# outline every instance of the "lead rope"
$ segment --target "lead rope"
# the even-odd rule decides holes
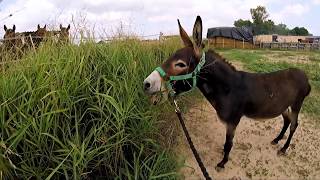
[[[182,117],[182,114],[178,105],[175,99],[173,99],[173,100],[175,107],[175,111],[177,115],[183,130],[188,142],[191,149],[202,172],[202,173],[206,180],[212,180],[212,179],[209,175],[198,153],[193,143],[186,127]]]

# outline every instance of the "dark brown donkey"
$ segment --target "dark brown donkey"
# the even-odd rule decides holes
[[[242,116],[246,116],[254,119],[271,118],[282,115],[284,122],[283,128],[280,133],[271,143],[276,145],[283,137],[290,124],[290,133],[286,142],[282,148],[277,153],[284,154],[289,146],[292,137],[298,125],[298,114],[305,98],[309,94],[311,89],[306,74],[301,70],[293,68],[283,70],[270,73],[250,73],[237,70],[211,49],[205,53],[205,64],[201,69],[197,76],[197,86],[206,98],[216,110],[219,117],[226,125],[226,138],[224,146],[224,156],[221,162],[217,164],[217,168],[223,168],[227,162],[230,151],[233,145],[233,140],[236,128]],[[178,21],[180,35],[184,43],[185,47],[176,51],[173,55],[166,60],[161,66],[166,75],[162,75],[156,70],[147,77],[144,82],[144,89],[147,94],[152,95],[158,92],[166,92],[166,82],[170,76],[182,75],[192,72],[201,59],[202,53],[202,20],[198,15],[193,30],[194,45],[189,37]],[[178,94],[191,89],[192,81],[188,80],[171,82],[173,90]]]

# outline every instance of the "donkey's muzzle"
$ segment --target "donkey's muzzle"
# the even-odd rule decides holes
[[[146,91],[150,89],[151,85],[151,83],[146,81],[145,80],[143,87],[144,85],[144,91]]]
[[[157,71],[153,71],[143,82],[143,89],[146,94],[151,95],[156,93],[160,91],[161,89],[161,78],[158,72]]]

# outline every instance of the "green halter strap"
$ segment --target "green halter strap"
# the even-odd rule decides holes
[[[172,85],[170,81],[178,81],[182,80],[193,79],[192,87],[189,91],[193,90],[196,87],[197,83],[197,76],[199,73],[201,69],[205,63],[205,53],[203,53],[201,58],[200,61],[196,67],[193,72],[183,75],[173,76],[169,76],[169,80],[167,81],[166,82],[167,89],[169,90],[170,96],[175,96],[175,93],[172,87]],[[157,71],[158,71],[161,77],[165,77],[166,75],[166,73],[160,66],[155,69]]]

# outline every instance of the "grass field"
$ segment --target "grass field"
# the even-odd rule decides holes
[[[87,179],[100,177],[106,179],[175,179],[179,177],[178,170],[181,165],[172,150],[172,144],[169,138],[174,138],[172,123],[173,111],[171,107],[165,105],[154,107],[150,105],[142,90],[142,82],[147,75],[168,56],[181,46],[179,40],[147,43],[134,40],[114,41],[104,44],[98,44],[91,42],[83,43],[78,46],[74,45],[67,45],[57,46],[53,44],[44,45],[39,49],[24,56],[20,61],[12,60],[10,55],[2,55],[2,61],[15,61],[14,63],[1,64],[0,91],[0,179],[18,177],[22,179]],[[304,69],[310,78],[312,86],[312,92],[303,107],[303,112],[316,116],[320,115],[317,108],[320,104],[320,53],[314,52],[274,51],[260,50],[217,50],[229,60],[241,62],[247,70],[257,72],[268,72],[289,67],[298,67]],[[296,57],[302,57],[308,62],[299,62]]]

